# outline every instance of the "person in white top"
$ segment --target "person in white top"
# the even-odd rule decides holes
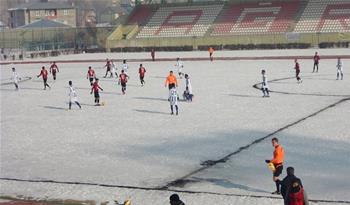
[[[120,69],[124,70],[124,73],[127,74],[129,66],[128,65],[126,62],[126,60],[123,60],[122,68]]]
[[[77,98],[77,94],[74,87],[73,88],[72,81],[69,81],[69,110],[71,110],[71,106],[73,101],[81,110],[81,106],[80,103],[79,103]]]
[[[113,77],[114,74],[116,78],[118,78],[117,69],[117,67],[113,60],[111,60],[111,65],[112,71],[111,72]]]
[[[180,58],[177,58],[177,62],[176,62],[175,66],[178,71],[178,74],[181,79],[184,74],[182,71],[184,67],[184,65],[182,61],[181,62]]]
[[[190,78],[188,74],[185,74],[185,76],[186,82],[185,80],[186,85],[186,89],[183,94],[184,100],[192,102],[193,95],[192,91],[192,87]]]
[[[171,115],[175,114],[174,113],[174,107],[173,109],[174,105],[176,110],[176,115],[178,115],[178,95],[176,89],[177,88],[172,88],[170,91],[170,95],[169,99],[171,111]]]
[[[340,57],[338,57],[337,66],[336,64],[337,70],[337,79],[338,81],[340,76],[342,81],[343,79],[343,63]]]
[[[266,71],[264,70],[261,71],[262,77],[262,87],[263,97],[270,97],[269,93],[268,80],[267,82]]]
[[[12,71],[12,78],[11,78],[15,86],[15,89],[18,90],[19,88],[18,83],[20,79],[17,73],[15,68],[13,66]]]

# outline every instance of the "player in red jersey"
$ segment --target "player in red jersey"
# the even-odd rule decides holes
[[[52,62],[54,63],[50,66],[50,73],[52,73],[54,81],[55,79],[56,81],[56,73],[59,72],[58,65],[57,67],[56,62]]]
[[[98,85],[99,79],[97,78],[96,77],[95,81],[92,86],[90,94],[94,93],[95,101],[95,102],[97,106],[100,105],[99,102],[100,99],[99,90],[103,91],[103,89]]]
[[[124,96],[126,89],[126,84],[128,80],[129,76],[126,74],[125,74],[124,70],[122,70],[120,75],[119,76],[119,80],[118,85],[119,83],[122,87],[122,92]]]
[[[296,78],[299,84],[300,82],[301,84],[302,80],[299,75],[300,73],[300,66],[297,59],[295,59],[295,67],[294,68],[296,72]]]
[[[110,73],[110,77],[113,77],[113,73],[111,71],[112,64],[110,60],[108,59],[106,59],[106,65],[103,67],[106,67],[106,73],[104,77],[105,78],[107,77],[108,71]]]
[[[144,79],[146,70],[143,66],[144,65],[140,64],[139,73],[140,80],[141,84],[142,87],[145,83]]]
[[[316,66],[317,68],[316,72],[318,72],[319,67],[320,55],[319,57],[318,52],[316,52],[313,58],[314,62],[313,71],[314,73],[315,71]]]
[[[42,69],[40,73],[37,77],[38,79],[41,75],[42,76],[44,84],[44,90],[46,90],[46,86],[50,88],[51,90],[51,87],[47,84],[48,72],[45,68],[46,67],[42,66]]]
[[[93,80],[97,77],[95,76],[95,72],[91,67],[90,65],[87,73],[87,79],[89,79],[91,87],[93,84]]]

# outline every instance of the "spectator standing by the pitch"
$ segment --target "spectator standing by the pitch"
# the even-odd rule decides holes
[[[214,49],[213,47],[209,47],[208,51],[209,53],[210,61],[213,61],[213,57]]]
[[[318,52],[315,52],[315,54],[313,58],[314,61],[313,72],[315,72],[315,68],[317,68],[316,71],[317,73],[319,68],[320,55],[319,57]]]
[[[152,61],[155,61],[155,49],[153,48],[152,47],[151,52]]]
[[[274,165],[275,169],[273,173],[273,181],[275,182],[276,186],[276,191],[272,192],[272,194],[280,194],[280,183],[279,177],[281,174],[283,169],[284,155],[284,150],[282,146],[279,143],[277,138],[273,138],[271,142],[272,142],[272,146],[274,147],[273,158],[270,160],[265,160],[266,163],[271,163]]]

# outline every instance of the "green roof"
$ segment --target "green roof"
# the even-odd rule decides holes
[[[38,20],[26,25],[19,27],[19,29],[28,28],[55,28],[66,27],[70,27],[70,26],[59,22],[46,19],[40,19],[42,20]]]

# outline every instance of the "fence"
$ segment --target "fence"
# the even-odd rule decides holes
[[[112,27],[100,27],[96,28],[47,28],[25,29],[16,29],[6,30],[0,31],[0,47],[4,49],[18,49],[28,51],[58,50],[63,49],[73,49],[96,48],[104,48],[108,35],[116,28]]]

